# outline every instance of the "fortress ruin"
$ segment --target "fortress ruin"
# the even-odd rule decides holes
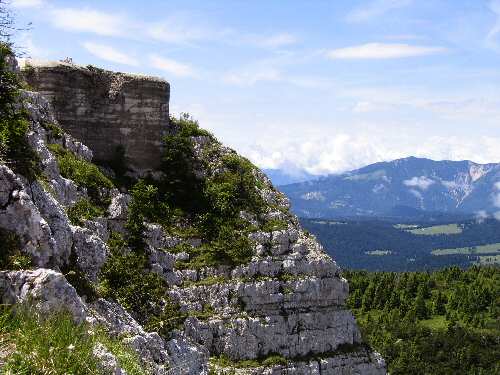
[[[107,71],[91,66],[84,67],[65,62],[43,62],[29,61],[24,67],[23,72],[29,85],[50,100],[59,123],[65,130],[91,148],[96,161],[111,161],[121,147],[124,151],[127,164],[131,169],[141,174],[158,168],[161,162],[162,146],[161,141],[169,126],[169,104],[170,88],[169,83],[160,78]]]

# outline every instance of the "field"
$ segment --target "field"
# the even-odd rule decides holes
[[[427,227],[423,227],[411,229],[408,229],[408,233],[409,232],[416,235],[439,235],[443,234],[447,235],[454,234],[460,234],[463,230],[461,226],[455,223],[451,224],[439,225]],[[410,227],[412,226],[407,226]]]
[[[468,255],[487,254],[491,254],[495,255],[500,254],[500,243],[495,243],[491,244],[469,247],[454,248],[446,249],[437,249],[432,251],[431,254],[439,256],[444,255],[463,254]]]
[[[388,250],[375,250],[371,251],[366,251],[365,254],[370,255],[379,256],[390,255],[392,252]]]

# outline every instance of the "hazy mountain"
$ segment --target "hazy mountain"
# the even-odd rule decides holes
[[[357,216],[384,216],[415,217],[423,213],[437,212],[455,214],[474,214],[478,212],[492,214],[500,212],[500,164],[479,164],[469,161],[437,161],[421,158],[410,157],[389,162],[375,163],[360,169],[337,175],[333,175],[310,181],[283,186],[279,187],[291,200],[294,212],[303,217],[330,218]]]
[[[318,178],[318,176],[313,175],[304,170],[294,170],[291,172],[285,169],[263,169],[264,173],[269,177],[272,182],[274,186],[286,185],[295,183],[302,182]]]

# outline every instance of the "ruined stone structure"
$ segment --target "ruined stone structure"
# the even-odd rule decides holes
[[[93,149],[94,160],[110,161],[115,157],[119,146],[123,146],[127,163],[132,170],[143,172],[158,169],[161,157],[161,139],[168,127],[170,85],[164,80],[153,77],[112,72],[90,66],[84,67],[64,62],[43,62],[29,61],[23,70],[27,81],[34,90],[38,91],[51,101],[58,123],[72,135]]]

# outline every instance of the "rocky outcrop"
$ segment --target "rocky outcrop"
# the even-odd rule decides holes
[[[265,204],[261,217],[242,211],[240,219],[250,224],[248,239],[252,250],[251,259],[243,264],[194,267],[178,265],[191,259],[189,252],[178,249],[201,249],[203,239],[169,233],[159,224],[144,222],[145,272],[154,272],[166,281],[165,303],[175,304],[185,319],[167,335],[148,331],[138,321],[142,318],[132,314],[117,302],[78,293],[61,272],[75,274],[95,287],[99,282],[102,269],[112,252],[108,242],[113,232],[124,233],[131,197],[126,193],[111,188],[106,192],[110,203],[104,215],[77,226],[70,223],[66,210],[80,199],[89,197],[86,190],[60,175],[58,164],[46,144],[54,142],[83,160],[92,160],[92,152],[99,155],[99,144],[92,151],[66,133],[57,136],[46,130],[47,124],[68,121],[69,129],[80,121],[80,116],[96,111],[88,124],[89,128],[104,121],[110,132],[100,136],[105,139],[126,126],[135,127],[134,122],[163,100],[159,82],[146,79],[134,81],[130,77],[81,68],[66,64],[35,67],[32,73],[43,92],[53,98],[76,96],[76,103],[59,104],[56,99],[56,116],[52,113],[49,102],[40,93],[24,93],[25,104],[31,119],[30,144],[40,158],[43,175],[36,181],[29,181],[4,165],[0,165],[0,227],[17,234],[22,252],[31,255],[37,270],[0,272],[0,289],[3,304],[31,300],[44,311],[67,307],[76,320],[102,326],[137,352],[144,365],[154,374],[206,375],[210,369],[219,374],[385,374],[385,365],[380,356],[365,347],[353,316],[346,306],[348,286],[337,265],[324,251],[315,238],[303,232],[297,218],[290,214],[287,198],[274,189],[267,178],[258,171],[252,171],[258,193]],[[195,155],[198,159],[196,175],[209,176],[220,172],[219,158],[235,154],[208,136],[193,137]],[[94,355],[101,359],[103,368],[115,374],[124,374],[116,358],[103,347],[95,346]],[[104,76],[106,83],[98,87],[101,102],[87,102],[90,98],[80,91],[94,75]],[[133,109],[127,106],[133,95],[140,96],[140,83],[145,85],[144,102]],[[117,103],[122,103],[120,108],[139,112],[124,120]],[[134,145],[132,132],[127,138],[129,152],[142,152]],[[279,223],[279,228],[261,229],[259,221]],[[75,78],[64,91],[55,80],[66,82],[73,73]],[[250,361],[254,367],[238,368],[241,361]],[[279,363],[265,360],[278,356]],[[158,91],[149,91],[153,82]],[[145,102],[151,106],[141,111]],[[155,96],[149,103],[146,98]]]
[[[35,270],[17,271],[4,271],[0,272],[0,292],[2,296],[2,303],[10,304],[24,302],[31,302],[36,308],[45,313],[66,309],[71,313],[76,322],[83,322],[87,315],[87,308],[73,287],[67,281],[63,275],[52,270],[40,268]]]

